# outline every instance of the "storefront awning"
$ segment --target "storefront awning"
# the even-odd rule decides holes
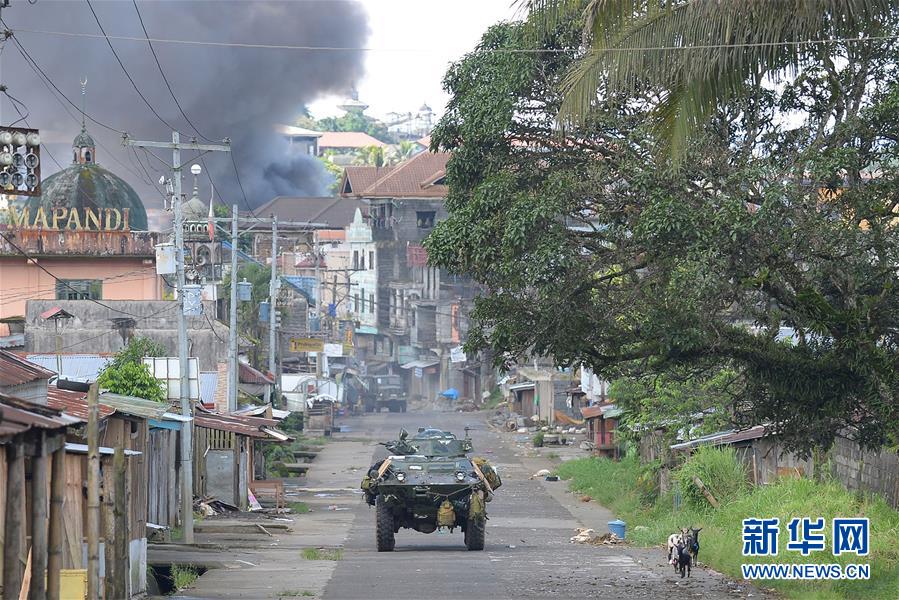
[[[421,368],[425,368],[435,366],[439,364],[439,360],[416,360],[403,364],[399,366],[404,369]]]

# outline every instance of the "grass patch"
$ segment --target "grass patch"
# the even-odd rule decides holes
[[[293,513],[302,514],[309,513],[310,509],[308,505],[304,502],[297,501],[299,502],[291,502],[287,503],[287,507],[290,508]]]
[[[561,457],[558,453],[553,451],[554,452],[549,452],[546,456],[547,459],[552,460],[557,460]]]
[[[183,565],[173,564],[171,570],[171,579],[176,589],[181,590],[190,587],[199,577],[197,570],[188,565]]]
[[[342,559],[342,549],[312,548],[306,548],[301,551],[302,558],[306,560],[328,560],[337,561]]]
[[[640,546],[658,546],[661,553],[668,536],[682,527],[702,527],[700,561],[736,579],[741,579],[740,565],[748,562],[871,564],[871,579],[866,581],[759,581],[760,586],[774,588],[788,598],[836,599],[855,598],[895,600],[899,584],[899,512],[892,509],[880,498],[853,494],[837,482],[818,482],[806,479],[782,479],[772,485],[754,488],[745,483],[745,476],[733,457],[703,452],[697,455],[699,463],[674,472],[673,479],[691,483],[692,475],[696,474],[722,502],[720,509],[713,509],[698,492],[686,485],[682,488],[684,501],[676,512],[672,492],[654,498],[645,480],[654,467],[640,465],[636,457],[629,456],[619,462],[594,458],[573,460],[559,465],[558,474],[564,479],[569,479],[571,488],[596,500],[628,523],[627,539]],[[822,552],[814,552],[808,557],[786,549],[788,534],[786,526],[790,519],[803,516],[825,518],[829,529],[832,518],[864,516],[870,519],[870,554],[866,558],[853,555],[835,557],[830,553],[831,533],[826,533],[827,548]],[[776,517],[780,519],[779,553],[777,557],[747,558],[742,557],[742,519],[751,517]]]
[[[481,408],[490,410],[498,408],[503,402],[503,396],[502,392],[499,387],[495,387],[491,390],[490,394],[483,404]]]

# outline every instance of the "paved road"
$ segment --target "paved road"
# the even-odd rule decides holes
[[[694,570],[693,578],[683,581],[673,575],[660,550],[602,546],[598,547],[569,544],[574,529],[585,524],[598,528],[609,516],[601,507],[588,514],[576,501],[567,502],[563,484],[528,479],[533,466],[525,460],[510,438],[487,430],[480,415],[430,412],[400,414],[381,414],[343,420],[353,431],[346,435],[393,439],[402,426],[413,433],[418,426],[432,426],[452,430],[460,435],[467,424],[480,428],[472,433],[476,451],[483,454],[499,467],[504,484],[488,507],[487,546],[484,552],[470,552],[465,549],[460,532],[443,535],[402,530],[397,536],[395,553],[378,553],[375,548],[374,511],[362,502],[353,507],[354,520],[345,543],[345,551],[325,589],[323,597],[333,600],[407,598],[455,598],[459,599],[550,598],[732,598],[764,596],[759,591],[729,582],[718,574],[702,569]],[[376,451],[373,460],[384,454]]]

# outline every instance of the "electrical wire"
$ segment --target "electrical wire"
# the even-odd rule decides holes
[[[64,110],[79,125],[82,121],[75,116],[65,102],[72,106],[86,119],[110,131],[124,136],[125,132],[99,121],[72,102],[60,89],[26,50],[17,39],[13,38],[17,49],[27,64],[50,93],[53,98],[62,106]],[[124,169],[139,179],[141,178],[140,174],[117,158],[115,154],[99,140],[94,141],[110,158]],[[59,168],[63,169],[59,162],[54,159]],[[165,195],[157,189],[161,196],[165,199]],[[1,18],[0,23],[6,25]]]
[[[19,40],[13,35],[12,39],[18,51],[33,70],[55,90],[69,104],[84,117],[97,125],[120,135],[125,135],[124,131],[115,128],[98,120],[77,106],[49,77],[46,73],[27,51]],[[8,29],[10,28],[1,17],[0,22]]]
[[[93,7],[90,0],[85,0],[97,24],[116,60],[129,81],[136,92],[156,118],[173,131],[177,131],[177,128],[174,127],[163,118],[150,103],[143,94],[130,74],[116,51],[105,31],[98,16]]]
[[[219,335],[216,331],[213,324],[208,315],[204,309],[203,314],[213,333],[218,340],[222,343],[227,343]]]
[[[11,104],[18,114],[20,118],[9,125],[10,128],[21,122],[26,122],[26,128],[27,126],[27,118],[30,114],[30,112],[25,104],[11,95],[5,87],[6,86],[0,86],[0,91],[9,99]],[[25,109],[26,113],[24,116],[17,106],[18,105]]]
[[[233,151],[228,153],[231,155],[231,160],[234,170],[238,184],[240,190],[245,204],[250,213],[254,218],[258,218],[256,214],[250,205],[245,191],[241,181],[239,172]]]
[[[787,40],[771,42],[750,42],[723,44],[705,44],[685,46],[657,46],[617,48],[609,48],[600,50],[571,48],[551,48],[547,49],[531,48],[490,49],[474,50],[474,53],[511,54],[579,53],[584,51],[597,53],[614,52],[681,51],[708,49],[754,48],[788,46],[795,47],[844,43],[860,43],[899,40],[899,35],[824,38],[809,40]],[[149,41],[160,43],[216,47],[323,52],[379,52],[420,53],[439,50],[429,47],[405,47],[389,48],[338,46],[320,46],[256,43],[204,41],[198,40],[163,38],[148,38],[120,35],[102,35],[87,33],[20,28],[15,31],[27,33],[68,37],[97,38],[142,42]]]
[[[183,118],[200,137],[209,142],[214,141],[202,134],[186,114],[176,96],[168,79],[165,74],[155,50],[153,44],[146,28],[136,0],[132,0],[134,8],[140,22],[141,27],[147,40],[148,45],[153,56],[161,76],[171,96]]]
[[[0,236],[14,249],[29,261],[55,280],[76,293],[81,293],[81,291],[76,289],[65,280],[58,277],[52,273],[20,247],[2,232],[0,232]],[[140,316],[115,308],[95,299],[85,298],[89,301],[109,310],[135,318],[141,318]]]

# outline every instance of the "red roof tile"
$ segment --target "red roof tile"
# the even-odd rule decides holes
[[[0,350],[0,385],[9,386],[15,386],[43,379],[47,380],[56,374],[55,373],[22,358],[13,353],[4,350]]]
[[[438,153],[422,152],[398,165],[363,189],[353,182],[354,170],[362,168],[370,169],[373,167],[346,167],[346,176],[350,181],[352,188],[350,194],[365,197],[417,197],[421,198],[446,197],[448,187],[442,181],[446,171],[446,164],[451,154],[446,153]],[[368,171],[364,177],[369,177]]]
[[[387,174],[393,171],[394,165],[381,167],[369,166],[349,166],[345,168],[340,190],[342,195],[359,195],[367,188]]]

